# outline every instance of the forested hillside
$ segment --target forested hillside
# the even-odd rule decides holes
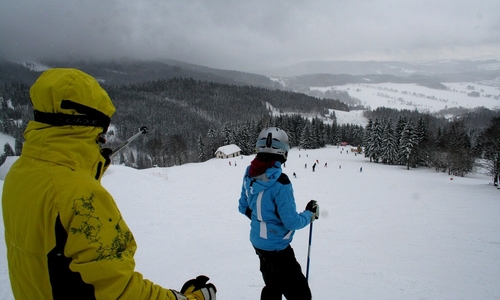
[[[268,126],[277,126],[289,133],[291,146],[311,149],[344,142],[356,147],[363,147],[365,156],[373,162],[391,165],[405,165],[410,168],[426,166],[450,174],[463,176],[474,171],[480,162],[493,175],[498,174],[500,163],[500,113],[484,108],[469,109],[453,108],[434,114],[405,110],[398,110],[381,107],[365,111],[365,115],[370,121],[367,127],[349,124],[337,124],[334,110],[347,111],[358,104],[345,93],[332,94],[328,97],[339,96],[341,100],[313,97],[306,94],[247,84],[226,83],[228,73],[222,72],[223,76],[206,75],[211,78],[218,78],[221,82],[183,77],[165,78],[137,81],[146,72],[137,70],[134,75],[124,75],[126,70],[131,70],[128,64],[118,76],[98,78],[117,108],[108,134],[106,147],[114,148],[138,131],[140,127],[147,126],[150,132],[116,155],[114,162],[140,168],[155,166],[169,166],[201,161],[212,158],[217,148],[229,144],[237,144],[245,155],[254,152],[255,137],[262,128]],[[9,76],[3,76],[2,81],[20,77],[26,80],[12,81],[0,85],[0,131],[15,137],[16,145],[4,145],[4,153],[20,153],[23,141],[22,134],[26,125],[33,116],[29,95],[30,81],[40,72],[9,66]],[[100,69],[99,74],[115,73],[123,67],[116,65],[112,71]],[[158,70],[143,77],[152,78],[164,73]],[[117,80],[121,76],[128,79],[123,81]],[[109,82],[128,82],[115,85]],[[5,158],[5,154],[0,157],[0,164]],[[245,75],[237,72],[236,77]],[[261,77],[249,77],[257,80]]]
[[[249,155],[253,150],[255,132],[262,123],[269,122],[271,113],[269,107],[285,112],[296,113],[305,113],[315,117],[327,114],[328,119],[334,122],[335,114],[328,114],[328,109],[348,110],[348,106],[337,100],[315,98],[303,94],[257,87],[232,85],[181,78],[151,81],[138,84],[116,85],[103,85],[118,109],[112,119],[113,128],[108,135],[108,147],[114,147],[138,131],[141,126],[146,126],[151,130],[148,135],[134,143],[133,147],[123,151],[120,161],[135,167],[148,167],[152,165],[167,166],[211,158],[218,147],[228,143],[236,143]],[[22,83],[12,83],[2,86],[2,108],[0,128],[3,132],[9,134],[22,141],[22,133],[27,123],[33,117],[29,97],[29,85]],[[250,130],[246,139],[240,136]],[[200,150],[202,143],[207,145],[204,149]],[[201,150],[205,153],[200,156]],[[239,140],[234,139],[239,135]],[[309,122],[301,118],[303,122]]]

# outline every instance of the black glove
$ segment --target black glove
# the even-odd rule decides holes
[[[185,283],[181,289],[181,293],[189,300],[216,300],[216,293],[217,291],[215,286],[211,283],[206,284],[209,279],[207,276],[201,275],[193,279],[189,280]]]
[[[100,150],[101,156],[105,159],[104,166],[103,165],[102,161],[99,161],[97,166],[95,178],[97,180],[102,176],[107,169],[111,162],[110,156],[112,152],[112,150],[108,148],[103,148]]]
[[[318,205],[316,200],[311,200],[307,203],[306,208],[306,210],[310,211],[313,213],[313,217],[311,221],[311,222],[319,218],[319,205]]]
[[[247,206],[245,213],[245,214],[251,221],[252,210],[248,207]]]
[[[113,152],[112,149],[108,148],[102,148],[101,151],[101,155],[105,158],[105,162],[104,167],[107,168],[111,162],[110,156],[112,153]]]

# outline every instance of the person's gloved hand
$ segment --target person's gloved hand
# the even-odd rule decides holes
[[[311,221],[312,222],[317,219],[319,218],[319,205],[318,205],[316,200],[311,200],[307,203],[306,208],[306,210],[310,211],[313,213],[313,217]]]
[[[105,159],[104,169],[105,168],[107,168],[111,162],[110,156],[112,153],[113,152],[112,149],[108,148],[102,148],[101,150],[101,154]]]
[[[179,295],[178,292],[173,291],[177,298],[177,299],[182,300],[186,299],[189,300],[216,300],[216,287],[211,283],[206,284],[209,279],[207,276],[201,275],[194,279],[188,280],[183,286],[180,291],[182,295]]]
[[[252,210],[248,207],[247,206],[245,213],[245,214],[251,221]]]

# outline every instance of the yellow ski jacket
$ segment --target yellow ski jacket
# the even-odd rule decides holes
[[[100,182],[105,160],[96,141],[103,128],[87,126],[54,126],[30,120],[24,135],[26,141],[21,156],[12,166],[4,181],[2,204],[10,279],[14,297],[20,299],[176,299],[173,292],[144,279],[140,273],[134,271],[136,244],[132,233],[125,223],[113,198],[103,187]],[[115,109],[108,95],[91,76],[74,69],[52,69],[43,73],[30,90],[30,94],[34,109],[43,112],[79,115],[74,109],[61,109],[61,100],[70,100],[99,111],[110,117]]]

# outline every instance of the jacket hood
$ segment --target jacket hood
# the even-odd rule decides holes
[[[244,184],[246,189],[252,194],[257,194],[273,185],[278,179],[282,173],[281,163],[277,161],[273,167],[267,169],[265,173],[261,175],[253,177],[249,177],[249,167],[247,167]]]
[[[65,68],[54,68],[46,71],[39,77],[30,89],[30,96],[34,109],[41,112],[54,113],[62,113],[72,115],[77,114],[76,109],[63,109],[61,106],[63,100],[69,100],[96,110],[105,114],[106,116],[110,117],[115,113],[115,108],[111,100],[106,92],[93,77],[77,69]]]
[[[30,121],[24,133],[25,141],[22,154],[27,156],[64,165],[74,170],[83,169],[92,176],[96,176],[97,163],[104,161],[100,153],[100,146],[97,141],[99,134],[103,132],[103,128],[92,126],[77,126],[71,125],[57,126],[35,121]],[[106,92],[93,77],[81,71],[74,69],[51,69],[44,72],[33,85],[30,90],[31,101],[35,110],[46,113],[57,113],[67,115],[80,115],[75,109],[66,109],[61,107],[64,99],[100,112],[109,117],[115,112],[115,107]]]

